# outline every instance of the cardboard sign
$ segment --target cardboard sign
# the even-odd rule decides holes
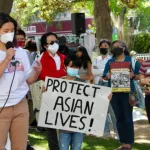
[[[50,128],[60,129],[69,131],[78,132],[96,135],[97,136],[103,136],[104,127],[107,113],[108,109],[109,103],[108,97],[111,92],[111,88],[103,87],[81,82],[76,82],[76,81],[60,79],[50,78],[46,78],[45,86],[47,91],[43,93],[42,101],[39,118],[38,126]]]
[[[111,62],[110,64],[111,78],[111,82],[112,92],[130,92],[130,62]]]

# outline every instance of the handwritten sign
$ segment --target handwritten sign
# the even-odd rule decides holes
[[[46,92],[43,93],[42,101],[39,118],[38,126],[52,128],[65,130],[70,131],[92,134],[98,136],[102,136],[103,134],[105,122],[109,104],[108,96],[111,92],[111,88],[103,87],[81,82],[78,82],[70,80],[59,79],[51,78],[47,77],[45,82]]]

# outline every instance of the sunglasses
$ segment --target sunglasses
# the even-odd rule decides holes
[[[52,45],[55,43],[59,44],[59,41],[57,40],[55,41],[51,41],[50,43],[46,43]]]

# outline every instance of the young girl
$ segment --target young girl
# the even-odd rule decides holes
[[[37,61],[37,66],[34,67],[34,72],[31,77],[27,78],[31,68],[26,52],[23,50],[18,49],[15,40],[15,35],[17,27],[17,22],[12,18],[8,15],[4,13],[0,13],[0,150],[3,150],[5,146],[7,138],[8,132],[10,132],[11,148],[11,150],[21,150],[26,149],[28,133],[28,127],[29,117],[28,106],[27,101],[25,97],[29,89],[28,85],[34,83],[32,82],[36,81],[40,73],[42,68],[40,63],[38,62]],[[15,48],[11,48],[7,49],[5,44],[8,42],[13,42]],[[15,66],[11,68],[11,72],[9,69],[10,66]],[[21,64],[21,68],[17,65],[17,64]]]
[[[76,55],[79,57],[80,57],[81,61],[81,68],[79,70],[79,75],[81,79],[86,80],[86,82],[89,82],[93,80],[93,76],[91,68],[92,67],[92,63],[87,51],[85,47],[79,46],[77,49]]]
[[[72,150],[81,150],[83,138],[83,134],[82,133],[66,131],[60,130],[59,133],[59,146],[60,150],[69,150],[69,146],[71,145]],[[81,82],[85,82],[85,81],[79,78],[78,77],[79,68],[81,67],[81,62],[80,58],[79,58],[75,55],[70,55],[65,59],[65,63],[64,61],[66,68],[67,66],[67,75],[64,79],[68,80],[72,80]]]

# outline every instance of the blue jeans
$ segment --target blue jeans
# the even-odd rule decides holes
[[[114,132],[117,133],[116,120],[116,118],[112,107],[110,103],[108,110],[108,111],[110,114],[114,129]],[[104,132],[110,132],[110,126],[109,117],[107,114],[105,125]],[[98,85],[103,86],[108,86],[108,82],[100,81],[99,81]]]
[[[129,94],[127,93],[113,93],[112,100],[111,99],[111,104],[113,108],[117,121],[117,127],[120,140],[120,142],[126,144],[130,144],[134,143],[134,131],[133,120],[132,113],[133,107],[129,105]]]
[[[69,150],[69,146],[71,145],[71,150],[81,150],[83,139],[83,135],[82,133],[74,132],[60,132],[59,135],[59,146],[60,150]]]

